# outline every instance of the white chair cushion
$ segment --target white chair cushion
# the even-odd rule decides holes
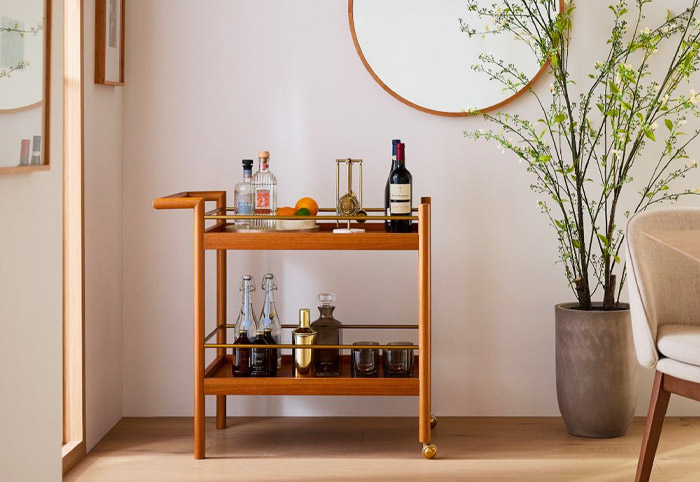
[[[659,327],[657,339],[657,346],[660,353],[666,357],[681,362],[697,366],[700,366],[700,326],[684,325],[663,325]]]
[[[663,373],[680,379],[697,383],[700,383],[700,366],[683,363],[669,358],[661,358],[656,367],[657,370]]]

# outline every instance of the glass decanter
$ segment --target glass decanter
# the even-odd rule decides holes
[[[241,306],[234,330],[234,337],[238,338],[241,330],[246,330],[249,336],[253,336],[257,331],[257,326],[255,314],[253,310],[251,293],[255,291],[255,286],[253,278],[249,275],[244,275],[241,280],[240,286],[240,290],[242,294],[242,301]]]
[[[268,273],[263,276],[262,287],[265,293],[265,300],[261,312],[258,325],[260,330],[264,330],[269,329],[276,344],[280,344],[282,331],[281,324],[275,304],[273,292],[277,290],[277,285],[275,277],[272,273]],[[281,350],[275,350],[277,354],[277,369],[280,369],[282,364],[282,355]]]
[[[317,333],[316,343],[320,345],[337,345],[342,344],[342,323],[333,317],[333,312],[336,307],[331,304],[336,300],[336,295],[332,293],[320,293],[318,298],[322,305],[318,308],[320,312],[320,317],[310,325]],[[327,349],[325,350],[317,350],[315,361],[315,366],[316,376],[340,376],[340,349]]]

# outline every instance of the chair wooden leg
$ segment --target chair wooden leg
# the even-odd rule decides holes
[[[671,393],[664,389],[664,379],[665,375],[658,371],[655,376],[649,409],[646,421],[646,426],[639,459],[635,481],[638,482],[646,482],[649,480],[660,436]]]

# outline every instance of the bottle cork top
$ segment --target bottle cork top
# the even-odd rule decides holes
[[[261,151],[258,153],[258,157],[261,158],[269,158],[270,156],[270,155],[269,151]]]

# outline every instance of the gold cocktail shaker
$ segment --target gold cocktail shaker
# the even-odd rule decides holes
[[[306,308],[299,309],[299,327],[292,331],[292,343],[295,345],[313,345],[316,341],[316,332],[310,328],[310,310]],[[314,349],[294,349],[293,351],[293,373],[295,377],[308,377],[313,376],[313,371]]]

